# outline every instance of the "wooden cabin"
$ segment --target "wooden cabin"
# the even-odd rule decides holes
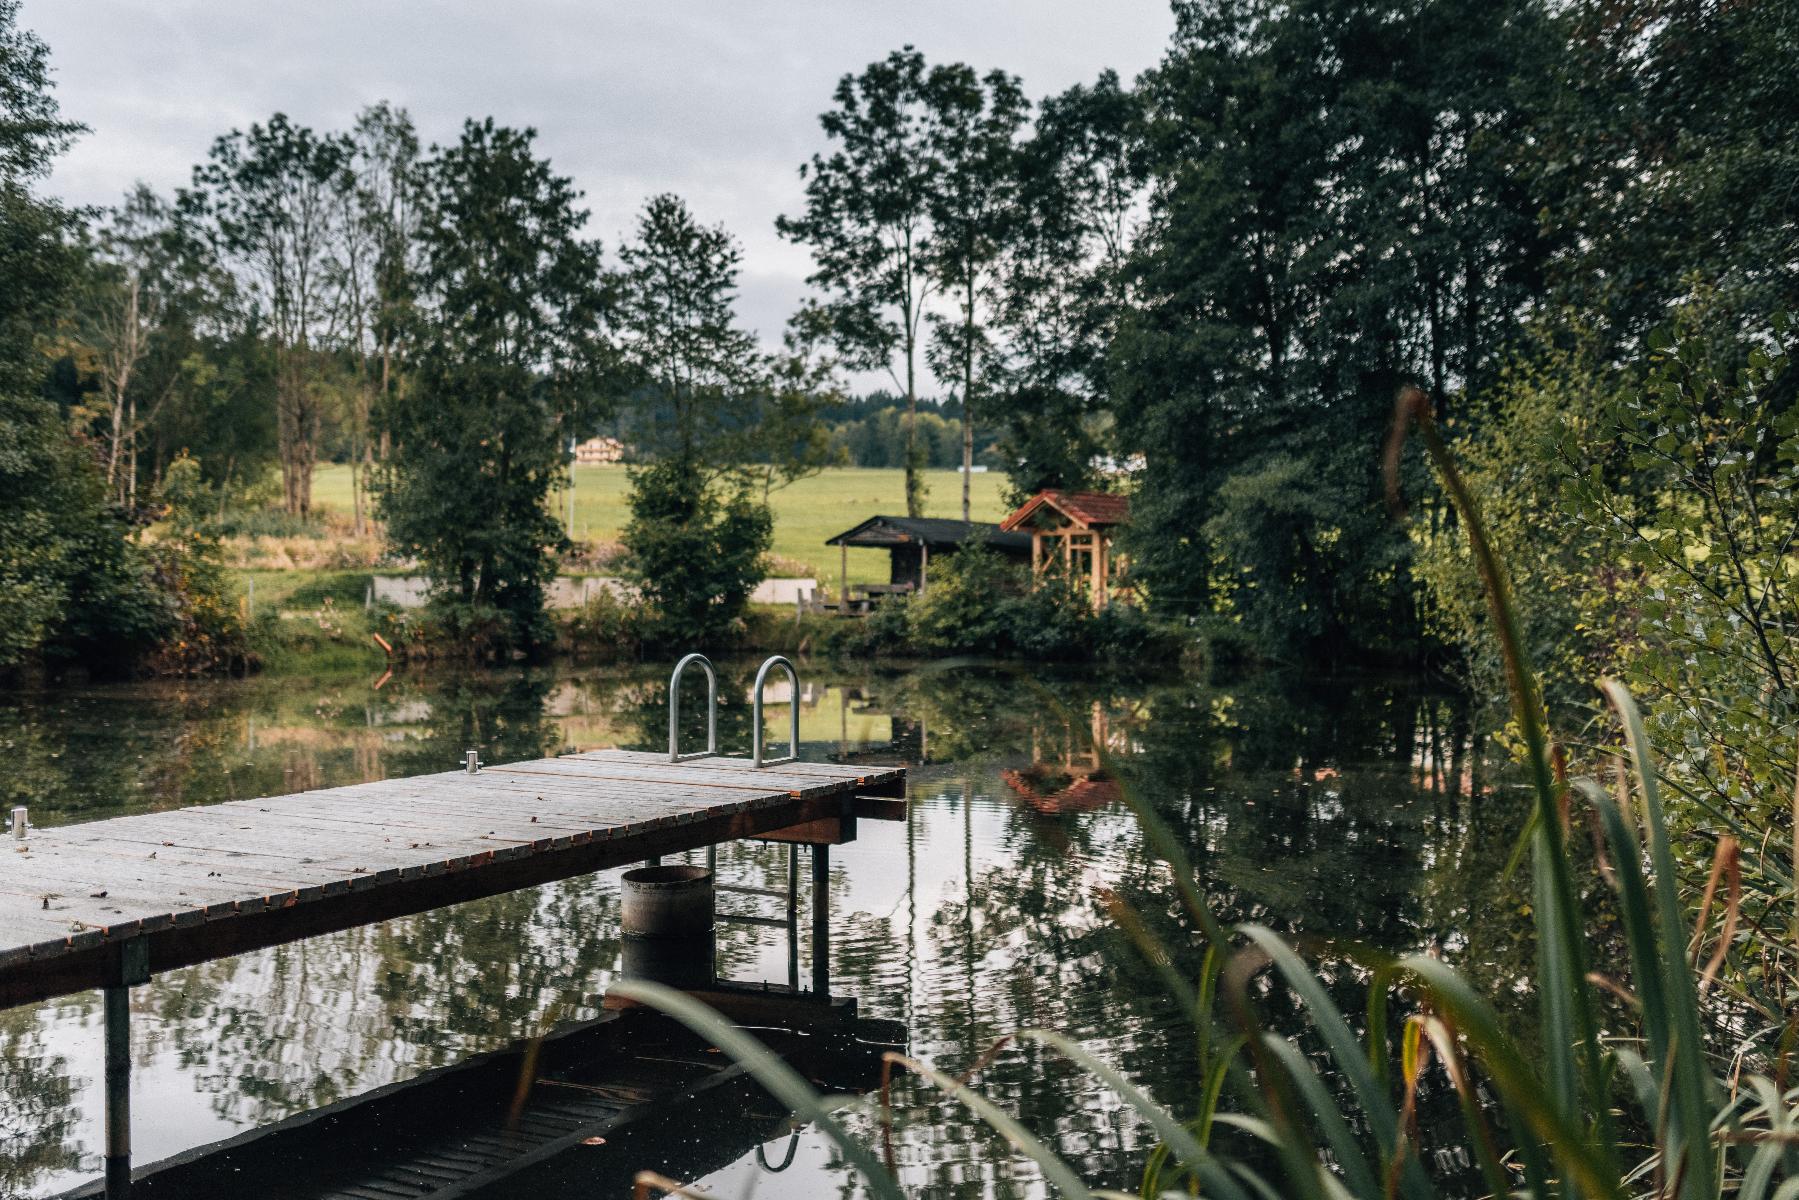
[[[1088,589],[1096,612],[1121,593],[1122,559],[1112,548],[1116,530],[1130,522],[1130,502],[1127,496],[1104,493],[1045,490],[1038,493],[1002,522],[1000,528],[1008,533],[1029,533],[1031,563],[1036,574],[1059,569]]]
[[[840,547],[842,562],[843,599],[847,603],[847,550],[852,547],[885,548],[890,554],[889,583],[880,589],[887,592],[922,592],[927,586],[931,560],[956,552],[964,545],[977,539],[999,554],[1021,562],[1029,557],[1032,543],[1028,534],[1006,532],[997,524],[949,519],[875,516],[827,540],[826,544]]]

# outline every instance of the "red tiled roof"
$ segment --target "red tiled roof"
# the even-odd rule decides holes
[[[1092,528],[1125,524],[1130,521],[1130,502],[1127,496],[1105,493],[1046,490],[1038,493],[1002,522],[1001,528],[1008,531],[1018,528],[1037,510],[1046,506],[1051,507],[1078,523]]]

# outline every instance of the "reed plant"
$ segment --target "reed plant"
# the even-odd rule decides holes
[[[1142,1197],[1208,1196],[1226,1200],[1420,1200],[1470,1194],[1464,1177],[1423,1154],[1416,1101],[1428,1073],[1439,1072],[1457,1097],[1456,1117],[1432,1137],[1464,1152],[1483,1180],[1474,1194],[1565,1200],[1799,1199],[1799,1089],[1788,1086],[1784,1035],[1763,1074],[1709,1052],[1700,1001],[1722,954],[1702,965],[1682,897],[1656,772],[1637,705],[1624,686],[1603,682],[1628,769],[1615,791],[1592,778],[1564,779],[1545,724],[1538,682],[1525,660],[1508,576],[1420,392],[1401,394],[1388,460],[1391,479],[1408,427],[1415,428],[1461,520],[1479,571],[1505,667],[1533,804],[1520,843],[1530,854],[1540,1040],[1527,1045],[1507,1029],[1499,1010],[1450,966],[1430,955],[1394,956],[1338,943],[1296,946],[1260,924],[1219,925],[1176,838],[1151,806],[1126,790],[1205,956],[1194,978],[1115,895],[1100,898],[1192,1021],[1202,1101],[1197,1112],[1171,1113],[1091,1050],[1048,1029],[1022,1029],[1006,1040],[1040,1043],[1112,1089],[1158,1139],[1142,1180]],[[873,1196],[896,1200],[905,1194],[892,1161],[845,1128],[845,1108],[870,1108],[875,1131],[890,1130],[886,1092],[871,1100],[826,1099],[759,1043],[685,995],[648,983],[627,981],[614,990],[682,1020],[742,1063],[773,1095],[833,1141]],[[1594,972],[1568,835],[1579,806],[1597,820],[1600,871],[1613,893],[1630,959],[1627,983]],[[1119,1197],[1121,1193],[1089,1187],[1070,1165],[962,1078],[894,1052],[888,1062],[934,1085],[1035,1163],[1048,1187],[1065,1196]],[[1269,971],[1298,999],[1325,1053],[1321,1063],[1266,1026],[1257,999],[1257,979]],[[1368,980],[1368,1007],[1360,1026],[1334,1003],[1316,962],[1348,963]],[[644,1176],[638,1194],[704,1194],[660,1176]],[[1623,1004],[1625,1028],[1605,1028],[1606,994]],[[1714,880],[1727,873],[1731,847],[1721,843]]]

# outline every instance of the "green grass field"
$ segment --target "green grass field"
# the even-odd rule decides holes
[[[839,570],[839,552],[823,542],[872,515],[905,513],[903,471],[838,467],[800,481],[772,495],[775,524],[772,552],[783,560],[805,565],[805,573],[836,584]],[[575,535],[583,541],[616,542],[626,518],[627,473],[623,466],[590,466],[575,468]],[[927,472],[926,516],[960,517],[960,472],[941,470]],[[314,503],[339,513],[351,511],[350,478],[347,466],[320,467],[314,478]],[[1007,511],[1001,497],[1004,475],[988,472],[973,475],[972,504],[974,520],[998,521]],[[851,550],[849,557],[850,581],[885,581],[889,556],[878,550]],[[566,493],[556,499],[556,511],[567,517]]]

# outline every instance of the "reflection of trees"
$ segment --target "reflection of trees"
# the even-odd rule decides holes
[[[1223,687],[942,664],[921,669],[808,667],[805,673],[892,715],[896,744],[860,750],[916,763],[914,807],[892,870],[950,880],[948,891],[865,912],[852,853],[832,860],[834,980],[874,1015],[903,1017],[921,1054],[955,1070],[970,1067],[994,1039],[1023,1025],[1052,1025],[1088,1042],[1178,1110],[1195,1106],[1191,1037],[1150,970],[1093,899],[1102,885],[1129,902],[1190,975],[1200,952],[1129,809],[1118,803],[1036,807],[1001,780],[1002,768],[1069,776],[1106,771],[1161,813],[1182,841],[1222,919],[1260,921],[1292,935],[1346,936],[1396,952],[1436,945],[1488,991],[1531,976],[1521,897],[1499,877],[1520,813],[1483,778],[1480,747],[1458,703],[1394,682],[1331,687],[1273,677]],[[172,973],[136,993],[140,1058],[173,1057],[230,1125],[273,1120],[588,1013],[616,960],[616,893],[607,881],[574,880]],[[453,768],[467,746],[494,764],[603,740],[654,750],[666,742],[666,664],[591,672],[521,671],[374,680],[260,681],[0,701],[0,726],[20,750],[35,817],[78,817]],[[984,1069],[982,1086],[1101,1183],[1132,1188],[1148,1137],[1109,1095],[1038,1050],[1012,1049]],[[895,1090],[907,1182],[931,1194],[1040,1192],[1008,1149],[926,1089],[903,1081]],[[34,1113],[34,1153],[0,1180],[0,1194],[72,1168],[75,1079],[34,1040],[46,1008],[6,1015],[2,1125],[13,1111]],[[717,961],[725,977],[783,979],[786,939],[779,931],[723,925]],[[746,842],[720,851],[722,878],[777,889],[786,882],[786,847]],[[749,745],[747,692],[755,662],[720,662],[720,736],[727,751]],[[1270,1024],[1315,1053],[1304,1017],[1277,987],[1266,998]],[[1333,967],[1329,987],[1348,1012],[1362,1012],[1359,978]],[[724,895],[721,909],[782,916],[780,898]],[[704,737],[704,693],[695,687],[686,715],[687,738]]]
[[[982,735],[958,741],[950,720],[930,735],[932,761],[1018,759],[1076,770],[1083,748],[1053,744],[1055,729],[1084,728],[1113,743],[1110,765],[1176,830],[1222,920],[1262,922],[1291,935],[1346,937],[1397,953],[1438,945],[1450,954],[1493,950],[1484,929],[1508,892],[1498,878],[1520,814],[1469,779],[1475,745],[1455,703],[1402,686],[1361,685],[1348,693],[1306,694],[1277,679],[1225,690],[1181,684],[1139,687],[1061,682],[1037,691],[997,675],[949,681],[939,692],[917,678],[896,689],[895,707],[934,723],[968,704]],[[1025,1025],[1050,1025],[1090,1043],[1178,1111],[1196,1106],[1191,1035],[1140,955],[1094,901],[1095,887],[1112,888],[1139,914],[1191,978],[1203,952],[1175,904],[1164,866],[1153,858],[1129,810],[1111,806],[1060,818],[1040,814],[986,770],[970,769],[963,780],[934,773],[914,784],[915,821],[930,827],[932,856],[966,853],[971,866],[965,894],[921,915],[924,933],[908,1019],[921,1054],[957,1071],[971,1066],[996,1038]],[[1095,1182],[1131,1188],[1149,1137],[1104,1091],[1036,1050],[1003,1054],[982,1072],[981,1088],[1049,1140]],[[941,1183],[944,1159],[955,1161],[954,1179],[970,1188],[1003,1196],[1030,1193],[1012,1154],[979,1128],[946,1118],[933,1089],[903,1085],[895,1091],[912,1184]],[[838,977],[885,999],[894,992],[888,957],[867,952],[838,958]],[[1265,996],[1270,1026],[1319,1054],[1306,1017],[1281,988]],[[1363,1012],[1362,979],[1348,969],[1326,965],[1326,981],[1345,1012]],[[1438,1090],[1423,1097],[1425,1120],[1447,1111],[1452,1099]],[[1037,721],[1044,690],[1071,721]],[[966,848],[975,821],[982,821],[980,861]],[[1096,703],[1111,719],[1086,720]]]
[[[77,1127],[80,1110],[73,1104],[74,1090],[65,1059],[45,1049],[37,1010],[0,1011],[0,1196],[18,1195],[44,1173],[74,1171],[80,1164]]]

